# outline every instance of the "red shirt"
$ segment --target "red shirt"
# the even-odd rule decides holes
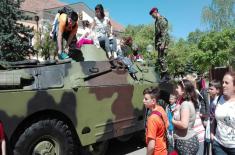
[[[2,122],[0,122],[0,141],[4,140],[5,138],[4,134],[4,130]]]
[[[0,122],[0,145],[3,139],[4,141],[5,137],[4,130],[2,122]],[[0,146],[0,155],[2,154],[1,145]]]

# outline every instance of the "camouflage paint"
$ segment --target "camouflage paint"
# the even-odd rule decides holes
[[[15,135],[14,134],[23,131],[17,131],[18,127],[25,123],[30,116],[35,115],[33,119],[39,119],[50,110],[50,112],[59,112],[66,116],[72,123],[76,131],[83,146],[97,142],[135,132],[144,129],[143,121],[144,107],[142,101],[142,93],[144,89],[150,86],[157,85],[158,77],[153,68],[147,66],[143,66],[139,64],[135,64],[138,71],[137,76],[139,82],[132,79],[127,70],[118,68],[112,69],[110,64],[102,50],[98,50],[93,46],[84,46],[83,50],[85,61],[81,62],[69,63],[46,66],[34,67],[11,70],[12,74],[27,77],[34,76],[33,83],[27,83],[19,88],[10,89],[1,87],[0,92],[1,103],[0,104],[0,118],[4,125],[8,139],[12,141]],[[82,132],[89,128],[89,132]],[[36,114],[42,111],[41,116]],[[94,57],[98,52],[99,57]]]

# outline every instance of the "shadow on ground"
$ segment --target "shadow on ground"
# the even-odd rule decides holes
[[[106,155],[124,155],[129,154],[140,149],[144,148],[145,146],[145,145],[144,141],[137,137],[133,137],[129,140],[124,142],[119,141],[118,139],[114,139],[110,140],[109,147],[106,153]]]

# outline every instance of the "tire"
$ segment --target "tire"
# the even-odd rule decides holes
[[[75,155],[76,149],[75,150],[77,142],[76,144],[75,138],[73,138],[73,134],[68,125],[66,124],[62,121],[55,119],[48,119],[44,120],[41,120],[35,123],[34,123],[25,130],[20,136],[18,140],[15,145],[14,151],[14,155],[42,155],[46,154],[61,155]]]

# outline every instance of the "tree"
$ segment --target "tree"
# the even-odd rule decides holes
[[[152,24],[148,24],[150,25],[146,25],[141,28],[135,36],[134,41],[143,49],[147,49],[145,48],[149,45],[153,45],[154,47],[154,25]]]
[[[197,46],[194,44],[190,44],[189,42],[182,39],[179,40],[174,42],[170,44],[170,45],[167,56],[168,65],[170,74],[174,76],[183,76],[187,67],[187,63],[189,62],[193,62],[192,55],[192,53],[196,53],[198,50]],[[189,67],[197,69],[194,63]]]
[[[34,44],[36,50],[40,51],[40,56],[44,57],[45,61],[46,60],[50,59],[50,56],[53,55],[56,50],[56,44],[50,37],[51,24],[49,23],[45,23],[43,29],[40,29],[40,31],[35,33],[36,39],[36,41],[35,46]]]
[[[188,42],[191,44],[198,44],[201,39],[205,34],[206,36],[206,33],[201,31],[198,29],[197,28],[194,32],[190,32],[187,38]]]
[[[22,2],[22,0],[1,0],[0,3],[0,15],[1,13],[0,20],[0,59],[2,60],[13,61],[17,61],[22,60],[31,53],[35,52],[33,48],[30,44],[30,40],[33,36],[33,29],[29,27],[26,27],[22,24],[18,23],[18,21],[22,20],[26,20],[29,18],[23,14],[19,9]]]
[[[229,28],[234,27],[235,23],[235,17],[234,8],[235,0],[212,0],[212,1],[211,5],[203,8],[202,15],[202,19],[203,23],[208,24],[211,30],[216,31],[220,31],[225,28]]]
[[[194,67],[193,63],[190,61],[188,61],[185,66],[184,71],[185,74],[188,75],[186,74],[191,74],[197,72],[197,71]]]
[[[235,33],[235,29],[226,29],[220,32],[211,32],[201,38],[200,42],[198,44],[198,48],[197,52],[194,52],[191,54],[193,62],[197,67],[199,70],[204,71],[208,71],[211,67],[220,66],[226,66],[230,64],[233,60],[233,59],[232,55],[234,54],[235,40],[234,41]]]
[[[151,55],[151,59],[156,59],[156,54],[149,54],[146,49],[147,46],[150,45],[154,46],[154,26],[153,24],[150,24],[146,25],[137,25],[139,26],[128,25],[123,35],[126,36],[130,36],[135,44],[137,44],[141,52],[144,56],[145,58],[149,58]]]

